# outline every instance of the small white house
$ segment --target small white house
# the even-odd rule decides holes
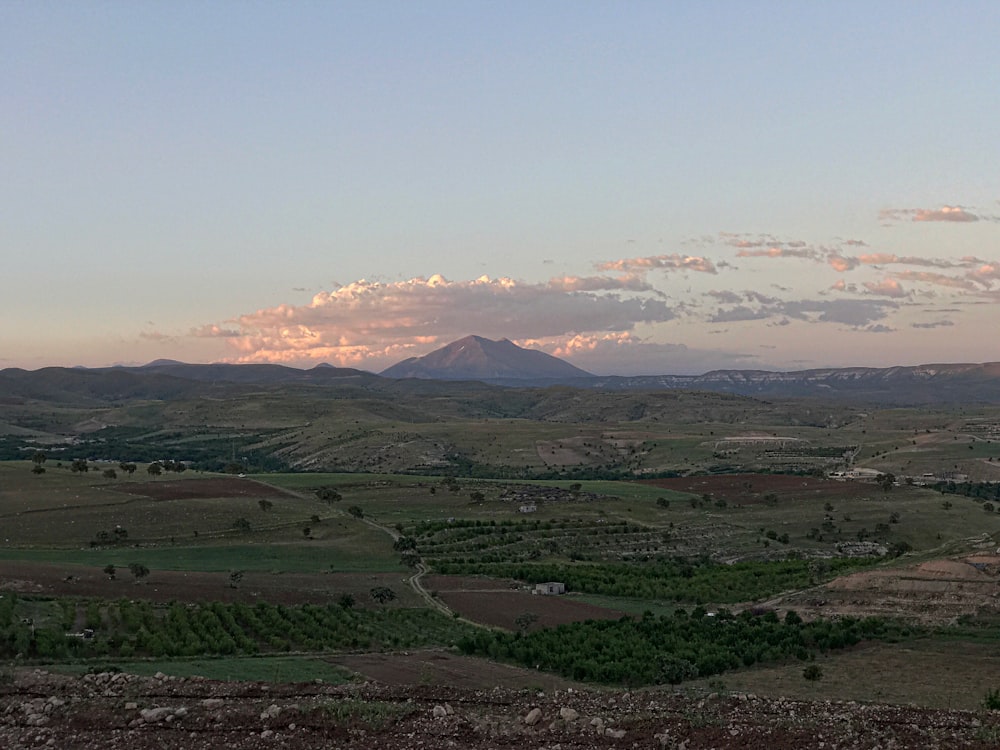
[[[565,584],[561,582],[547,582],[536,584],[532,593],[542,595],[560,595],[565,594],[566,590]]]

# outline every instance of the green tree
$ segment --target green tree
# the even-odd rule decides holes
[[[155,477],[161,475],[163,470],[162,465],[158,462],[153,462],[148,465],[147,469],[147,473],[151,476]]]
[[[114,564],[107,564],[103,569],[103,573],[107,576],[109,580],[116,580],[116,568]]]
[[[531,625],[538,621],[539,617],[537,614],[530,612],[523,612],[515,618],[515,623],[522,633],[526,633]]]
[[[394,591],[391,588],[383,586],[379,586],[377,587],[373,587],[370,591],[370,597],[379,604],[385,604],[395,599],[396,595]]]
[[[148,567],[141,563],[134,562],[129,564],[129,570],[133,577],[137,583],[149,576],[150,572]]]
[[[881,474],[876,477],[876,482],[881,489],[885,492],[890,492],[896,481],[895,475],[891,473],[884,473],[886,474]]]
[[[352,516],[356,518],[360,519],[364,517],[364,512],[358,505],[353,505],[347,508],[347,512]]]
[[[317,498],[329,504],[342,500],[342,496],[335,488],[328,486],[322,486],[317,488],[314,492]]]

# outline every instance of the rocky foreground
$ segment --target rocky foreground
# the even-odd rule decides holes
[[[395,688],[368,683],[355,685],[237,683],[166,677],[147,678],[109,672],[75,677],[25,670],[7,674],[0,686],[0,749],[17,750],[24,748],[92,749],[97,750],[263,748],[393,750],[461,748],[539,750],[566,750],[586,748],[754,749],[819,748],[826,750],[873,748],[995,748],[1000,746],[1000,713],[947,711],[872,704],[788,701],[742,694],[696,698],[668,692],[608,693],[564,690],[550,693],[505,690],[475,691],[426,686]]]

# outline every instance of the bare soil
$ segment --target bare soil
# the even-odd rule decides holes
[[[129,494],[142,496],[162,501],[192,499],[245,497],[258,498],[295,497],[293,493],[249,479],[234,477],[155,481],[143,482],[131,482],[108,486],[108,489]]]
[[[766,502],[764,498],[771,494],[776,495],[779,503],[783,500],[826,499],[869,496],[878,489],[872,485],[859,482],[846,482],[805,476],[756,474],[732,474],[728,475],[712,475],[643,480],[639,483],[661,488],[700,495],[709,494],[714,500],[721,499],[736,505],[748,505]]]
[[[979,554],[927,561],[905,566],[860,572],[840,577],[823,586],[789,595],[773,602],[779,606],[794,609],[803,615],[828,617],[840,615],[864,616],[875,615],[897,617],[931,625],[954,623],[961,616],[1000,615],[1000,555]]]
[[[333,657],[327,660],[356,673],[365,679],[386,685],[403,686],[407,685],[444,686],[462,689],[489,690],[498,687],[509,689],[553,690],[571,688],[582,689],[586,687],[551,674],[439,650],[406,653],[394,653],[351,654]]]

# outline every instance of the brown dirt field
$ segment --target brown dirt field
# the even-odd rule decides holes
[[[149,497],[155,500],[170,500],[236,497],[268,498],[281,497],[296,497],[292,493],[245,478],[229,477],[216,478],[133,482],[107,487],[118,492]]]
[[[867,496],[878,490],[873,485],[859,482],[846,482],[802,476],[757,474],[697,476],[644,480],[639,483],[660,488],[699,495],[708,494],[715,499],[724,499],[728,503],[748,505],[762,503],[765,495],[772,494],[777,496],[779,501],[786,499],[819,499]]]
[[[442,601],[463,617],[471,621],[510,630],[517,630],[516,618],[527,611],[539,616],[532,628],[544,628],[591,619],[618,619],[626,613],[575,600],[568,596],[553,596],[535,595],[522,591],[442,591],[439,595]]]
[[[550,674],[442,651],[422,651],[402,654],[357,654],[334,657],[329,662],[346,668],[380,684],[400,686],[411,685],[445,686],[462,689],[487,690],[497,687],[512,689],[556,690],[571,687],[582,689],[588,687]]]
[[[430,591],[506,591],[520,589],[524,584],[513,579],[506,579],[472,576],[460,576],[438,575],[429,574],[423,578],[424,587]]]
[[[420,606],[421,602],[402,581],[399,574],[347,573],[331,573],[327,574],[246,572],[238,588],[231,588],[228,572],[202,572],[154,570],[144,582],[135,584],[127,569],[120,568],[116,580],[108,580],[99,568],[89,566],[21,561],[0,561],[0,589],[33,595],[141,599],[159,602],[181,601],[186,602],[220,601],[225,602],[248,602],[265,601],[276,604],[324,603],[334,601],[342,594],[351,593],[360,607],[369,606],[369,590],[376,586],[390,586],[397,594],[396,606]]]
[[[963,615],[1000,614],[1000,570],[982,561],[985,556],[960,557],[927,561],[904,567],[865,571],[843,576],[823,586],[783,597],[776,602],[779,606],[795,609],[805,616],[829,616],[843,615],[860,616],[877,615],[903,618],[927,624],[946,624]],[[972,566],[974,561],[984,569]]]

